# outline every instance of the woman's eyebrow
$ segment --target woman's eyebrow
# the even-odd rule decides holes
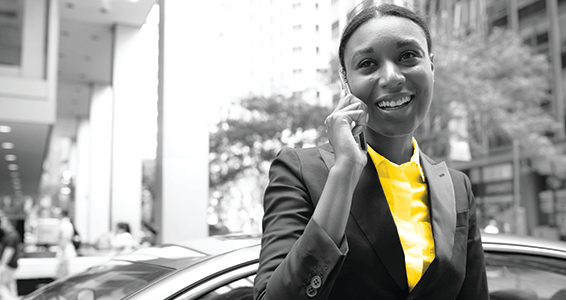
[[[408,46],[413,46],[421,48],[421,47],[418,41],[413,39],[405,39],[397,42],[397,48],[402,48]]]
[[[355,57],[359,55],[364,54],[372,53],[374,52],[374,48],[370,46],[369,47],[363,48],[356,51],[354,53],[352,57]]]

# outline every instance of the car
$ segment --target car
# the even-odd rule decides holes
[[[50,300],[141,299],[199,300],[222,299],[251,299],[253,281],[257,271],[260,246],[260,236],[248,236],[231,235],[227,236],[215,236],[173,245],[164,245],[138,250],[131,254],[116,257],[108,262],[71,276],[53,282],[23,297],[22,300]],[[551,300],[566,299],[566,243],[521,236],[483,234],[482,238],[485,252],[488,282],[491,299],[544,299]]]
[[[54,281],[57,275],[57,270],[59,262],[54,253],[47,257],[21,257],[18,262],[19,265],[15,272],[14,276],[17,282],[18,292],[21,296],[29,293],[36,289],[37,287]],[[68,267],[69,273],[72,274],[78,273],[84,271],[93,266],[99,265],[109,260],[111,258],[107,255],[88,255],[76,257],[72,260]]]

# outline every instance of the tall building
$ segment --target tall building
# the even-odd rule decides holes
[[[266,96],[277,94],[300,97],[305,100],[325,104],[331,104],[332,93],[327,81],[331,54],[331,44],[329,23],[330,15],[330,0],[307,0],[287,1],[281,0],[263,1],[259,0],[241,1],[225,1],[221,4],[223,17],[220,21],[220,37],[222,45],[230,45],[225,57],[237,65],[224,73],[223,82],[229,81],[225,99],[239,95],[253,94]]]

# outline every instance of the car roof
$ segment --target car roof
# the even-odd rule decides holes
[[[215,236],[193,239],[178,243],[172,243],[143,248],[137,250],[131,253],[117,256],[114,260],[124,261],[156,265],[176,269],[183,269],[210,257],[234,251],[238,249],[259,245],[260,243],[260,234],[231,234],[229,235]]]
[[[261,233],[241,234],[235,234],[219,235],[196,239],[192,239],[176,244],[181,246],[210,255],[215,255],[224,253],[249,246],[258,245],[261,243]]]
[[[529,254],[544,255],[564,259],[566,259],[566,242],[562,241],[545,239],[536,237],[502,234],[493,234],[483,233],[482,236],[483,247],[485,251],[500,252],[509,252],[525,254]]]

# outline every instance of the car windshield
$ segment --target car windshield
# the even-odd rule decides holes
[[[122,261],[113,261],[100,266],[94,267],[79,275],[73,276],[68,278],[63,281],[55,282],[46,289],[40,289],[23,299],[30,300],[110,300],[121,299],[134,293],[142,289],[143,287],[173,271],[175,269],[146,264],[142,264]]]

